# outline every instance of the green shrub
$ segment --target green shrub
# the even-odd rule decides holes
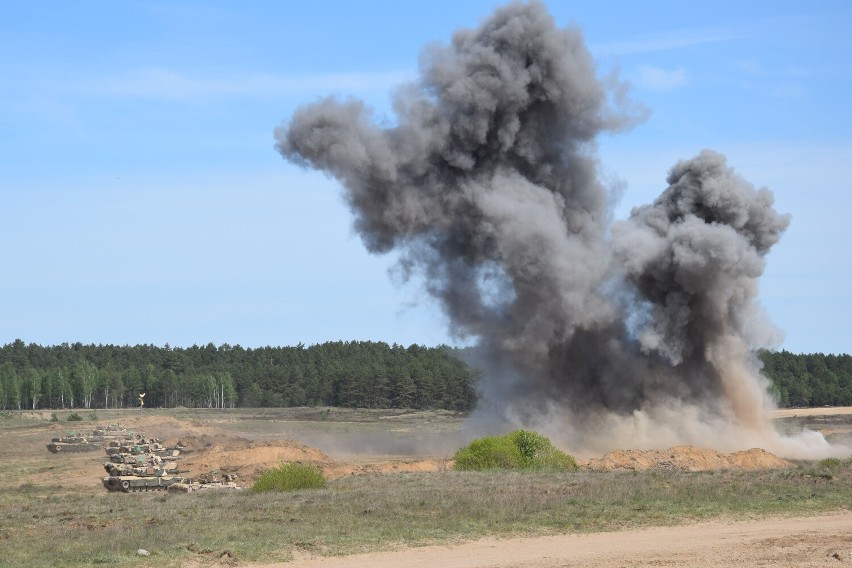
[[[71,413],[67,418],[67,421],[82,421],[83,419],[78,413],[74,412],[75,413]]]
[[[825,469],[832,469],[832,470],[841,468],[843,464],[841,460],[837,458],[827,458],[818,462],[818,467]]]
[[[524,430],[518,430],[503,436],[496,436],[480,438],[457,451],[454,457],[454,470],[514,469],[539,470],[563,470],[572,471],[578,469],[575,460],[569,455],[555,448],[548,438],[538,433]]]
[[[576,470],[577,465],[573,457],[555,448],[548,438],[538,433],[524,430],[518,430],[507,435],[513,444],[517,446],[521,455],[523,467],[537,469],[553,469]]]
[[[476,439],[467,446],[458,450],[454,456],[454,469],[461,470],[513,469],[520,468],[522,464],[522,458],[519,450],[506,436],[494,436]]]
[[[50,421],[53,422],[58,422],[59,420],[58,416],[56,412],[51,413],[51,417]]]
[[[290,491],[302,489],[321,488],[326,486],[327,482],[322,473],[315,466],[292,462],[290,463],[283,463],[277,468],[268,470],[262,473],[252,486],[251,491],[255,493],[270,491]]]

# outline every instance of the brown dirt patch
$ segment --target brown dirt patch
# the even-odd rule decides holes
[[[852,407],[817,407],[815,408],[799,408],[779,409],[772,412],[771,415],[773,418],[792,417],[819,416],[833,416],[852,415]]]
[[[312,463],[324,470],[332,464],[331,459],[319,450],[291,440],[269,441],[255,441],[242,438],[225,438],[204,435],[199,437],[182,437],[181,442],[187,451],[179,461],[179,468],[186,471],[188,477],[194,477],[214,471],[225,473],[236,473],[243,484],[252,483],[263,471],[276,467],[285,462]]]
[[[689,446],[676,446],[664,451],[656,450],[621,450],[609,453],[598,459],[578,460],[580,468],[596,471],[621,471],[628,470],[673,469],[683,471],[702,471],[728,469],[767,469],[791,467],[791,463],[760,448],[726,454],[714,450]]]
[[[291,439],[256,440],[224,435],[218,428],[192,420],[182,420],[165,416],[131,416],[121,418],[120,423],[129,430],[159,439],[167,446],[181,445],[186,448],[177,465],[189,478],[215,472],[238,474],[241,485],[248,486],[263,472],[286,462],[313,463],[330,479],[349,475],[368,474],[378,475],[405,472],[435,472],[451,469],[452,461],[431,456],[417,458],[382,455],[360,456],[343,460],[334,460],[320,450]],[[580,466],[585,469],[599,471],[670,469],[693,471],[728,469],[757,469],[790,467],[790,463],[761,449],[725,454],[712,450],[679,445],[664,451],[652,450],[619,450],[597,459],[579,460]],[[102,451],[77,454],[49,455],[45,447],[50,437],[70,430],[69,424],[52,424],[39,432],[27,432],[25,446],[32,445],[29,452],[44,453],[39,461],[50,464],[27,476],[29,482],[67,488],[99,485],[98,480],[104,475],[103,464],[108,459]],[[23,452],[13,457],[26,459]],[[95,426],[90,424],[84,430],[90,430]],[[17,443],[10,445],[23,450]]]
[[[813,517],[755,520],[746,522],[723,520],[683,526],[650,528],[616,532],[505,539],[487,538],[467,543],[447,546],[431,546],[340,557],[318,557],[308,552],[296,553],[292,562],[268,564],[249,564],[244,568],[353,568],[367,566],[378,568],[429,566],[452,568],[560,568],[568,566],[582,566],[588,568],[644,568],[671,566],[696,568],[773,566],[811,568],[852,565],[852,514],[848,513]]]
[[[119,422],[130,431],[144,434],[150,438],[157,438],[167,446],[183,446],[184,450],[178,461],[179,469],[188,477],[196,477],[214,472],[238,474],[240,485],[250,486],[263,471],[277,467],[283,462],[314,463],[330,479],[356,474],[386,474],[400,472],[428,472],[448,469],[448,461],[439,459],[407,459],[391,456],[372,456],[343,461],[335,461],[320,450],[290,439],[268,440],[256,440],[224,435],[216,428],[193,421],[161,416],[125,417]],[[19,457],[26,461],[35,460],[49,465],[29,474],[25,480],[17,479],[18,484],[25,481],[40,485],[50,485],[70,490],[81,487],[97,487],[104,473],[103,464],[108,458],[103,450],[81,453],[50,454],[45,447],[50,438],[73,431],[91,431],[95,426],[89,423],[84,427],[70,427],[67,423],[51,424],[40,433],[28,432],[26,436],[29,440],[20,446],[21,438],[14,445],[21,449],[29,449]],[[28,460],[24,454],[32,454]]]
[[[452,468],[452,462],[441,459],[429,459],[417,460],[385,458],[388,460],[375,463],[334,463],[322,469],[327,477],[334,479],[348,475],[369,474],[387,474],[405,472],[430,472],[445,471]]]
[[[274,468],[285,462],[292,462],[313,464],[321,470],[325,476],[332,479],[354,474],[384,474],[400,472],[429,472],[447,469],[447,461],[434,459],[414,460],[395,459],[388,457],[365,461],[337,462],[319,450],[292,440],[256,441],[243,438],[227,438],[205,435],[180,439],[186,452],[179,462],[180,469],[188,471],[187,475],[193,477],[216,470],[225,473],[237,473],[244,484],[251,484],[263,471]]]

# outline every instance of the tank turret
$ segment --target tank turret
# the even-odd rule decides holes
[[[123,427],[117,424],[109,424],[105,426],[97,426],[88,434],[70,432],[67,436],[55,437],[47,446],[48,450],[54,453],[85,452],[98,450],[105,444],[133,441],[137,435],[129,432]]]
[[[98,450],[101,446],[99,443],[91,441],[88,437],[82,434],[72,432],[65,436],[56,437],[52,438],[51,442],[47,444],[47,449],[53,453],[62,453],[85,452]]]
[[[176,461],[179,450],[169,450],[169,454],[164,457],[155,452],[165,448],[159,442],[146,440],[143,438],[135,440],[132,447],[113,445],[107,448],[109,460],[103,464],[107,475],[101,479],[106,490],[123,492],[163,490],[176,483],[190,483],[189,479],[179,475],[178,465]],[[129,450],[120,454],[117,450],[121,448]],[[153,445],[155,451],[150,451]]]

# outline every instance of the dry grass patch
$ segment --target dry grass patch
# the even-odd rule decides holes
[[[596,531],[681,523],[717,517],[748,518],[771,515],[803,515],[848,509],[852,500],[852,468],[845,465],[832,471],[810,466],[781,471],[687,473],[674,471],[622,473],[577,472],[573,473],[455,472],[351,476],[332,481],[324,489],[256,494],[245,492],[175,495],[158,493],[124,494],[101,493],[56,495],[48,488],[26,484],[0,494],[0,543],[5,544],[4,566],[87,566],[101,563],[116,566],[176,566],[191,557],[228,553],[230,559],[250,561],[287,560],[295,549],[307,547],[324,554],[340,554],[410,545],[452,542],[489,535],[532,535]],[[139,547],[151,551],[149,559],[134,556]]]

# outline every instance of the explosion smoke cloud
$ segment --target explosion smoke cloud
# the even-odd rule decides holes
[[[396,126],[379,128],[362,102],[330,98],[302,107],[276,131],[277,148],[288,161],[328,172],[342,183],[360,235],[370,252],[402,251],[404,267],[422,273],[428,290],[441,303],[456,335],[476,339],[483,372],[479,417],[538,427],[569,447],[601,450],[625,443],[641,446],[700,442],[725,450],[756,444],[790,455],[795,444],[775,434],[766,417],[765,389],[750,348],[775,336],[754,300],[765,257],[790,221],[774,210],[771,192],[753,187],[727,166],[723,156],[710,150],[672,167],[665,192],[652,204],[635,209],[627,220],[610,223],[611,195],[598,179],[594,140],[603,132],[627,129],[644,117],[644,110],[627,102],[623,84],[601,81],[578,28],[558,29],[542,3],[513,3],[498,10],[477,29],[456,31],[450,46],[428,48],[421,58],[421,80],[400,89],[395,97]]]

